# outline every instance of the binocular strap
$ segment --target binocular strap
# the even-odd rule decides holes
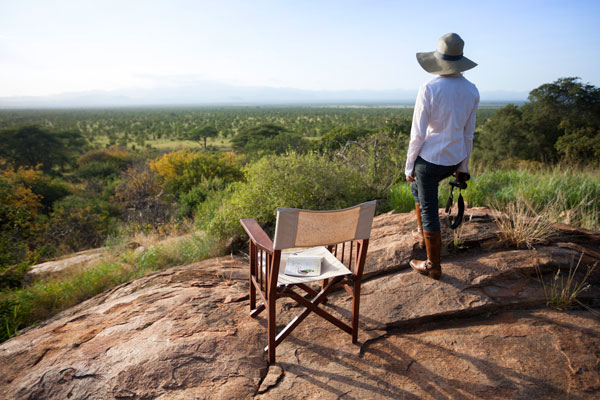
[[[452,230],[457,229],[461,224],[463,220],[465,207],[463,198],[462,194],[462,190],[459,189],[459,195],[457,203],[458,203],[458,215],[454,218],[451,214],[451,210],[453,202],[453,193],[454,187],[452,187],[446,206],[445,210],[449,217],[449,221],[450,221],[449,225]]]

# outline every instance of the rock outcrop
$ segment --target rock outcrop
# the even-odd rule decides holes
[[[448,251],[443,259],[443,278],[438,282],[412,272],[407,264],[410,258],[425,255],[409,233],[414,227],[414,214],[387,213],[375,219],[361,300],[361,328],[358,345],[353,345],[348,335],[317,316],[311,314],[277,349],[277,364],[269,366],[264,355],[266,321],[263,314],[255,320],[248,316],[247,261],[240,257],[223,257],[162,271],[119,286],[70,309],[0,345],[0,391],[6,399],[209,399],[263,398],[267,399],[390,398],[598,398],[600,394],[600,319],[595,309],[600,305],[600,282],[598,272],[590,277],[591,287],[578,298],[591,309],[562,312],[548,310],[539,278],[551,280],[559,269],[564,273],[581,259],[580,270],[600,260],[600,234],[559,225],[560,232],[549,244],[530,250],[506,249],[497,245],[497,229],[488,210],[474,209],[457,238],[447,232]],[[333,293],[325,306],[332,312],[348,318],[350,302],[343,291]],[[277,306],[282,325],[302,309],[297,305],[282,299]]]
[[[32,266],[27,274],[29,279],[33,279],[54,274],[56,274],[68,269],[88,266],[100,260],[104,257],[104,251],[103,247],[98,249],[92,249],[79,252],[67,257],[62,257],[55,260],[48,261]]]

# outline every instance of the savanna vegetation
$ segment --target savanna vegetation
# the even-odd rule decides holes
[[[346,207],[367,200],[378,199],[378,211],[414,209],[414,203],[403,173],[413,109],[404,107],[341,108],[337,107],[227,107],[200,108],[87,110],[0,110],[0,341],[16,334],[17,330],[122,282],[162,268],[190,262],[236,248],[243,237],[238,219],[251,216],[269,231],[273,229],[276,206],[325,209]],[[600,134],[600,90],[575,78],[564,78],[532,90],[526,104],[479,108],[472,165],[472,180],[465,195],[469,204],[503,208],[519,203],[533,210],[550,209],[549,218],[600,231]],[[31,264],[77,251],[105,245],[108,256],[97,266],[42,280],[28,278],[27,272]],[[150,237],[157,238],[136,251],[132,248]],[[160,242],[165,237],[183,237],[173,242]],[[444,184],[440,197],[448,196]]]

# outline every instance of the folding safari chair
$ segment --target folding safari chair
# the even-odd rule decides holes
[[[273,243],[254,219],[245,219],[239,220],[250,238],[250,308],[252,317],[256,317],[267,308],[267,341],[268,363],[274,363],[276,358],[276,347],[312,312],[324,318],[352,336],[352,344],[357,342],[361,283],[376,203],[372,201],[346,209],[330,211],[315,211],[296,209],[277,209],[277,219]],[[318,306],[326,300],[328,295],[339,284],[353,297],[351,326],[345,323]],[[312,277],[304,276],[292,276],[284,274],[287,257],[295,251],[301,254],[323,256],[321,275]],[[304,307],[303,311],[297,316],[276,336],[276,299],[288,296]],[[321,281],[320,291],[311,288],[308,283]],[[313,298],[308,299],[295,292],[295,288],[301,289]],[[263,302],[256,306],[256,293]],[[297,248],[309,248],[304,251]]]

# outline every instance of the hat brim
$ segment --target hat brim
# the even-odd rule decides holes
[[[476,63],[463,56],[460,60],[452,61],[442,60],[435,56],[434,52],[425,52],[421,53],[417,53],[416,56],[419,63],[424,70],[430,73],[440,75],[446,75],[466,71],[473,68],[478,65]]]

